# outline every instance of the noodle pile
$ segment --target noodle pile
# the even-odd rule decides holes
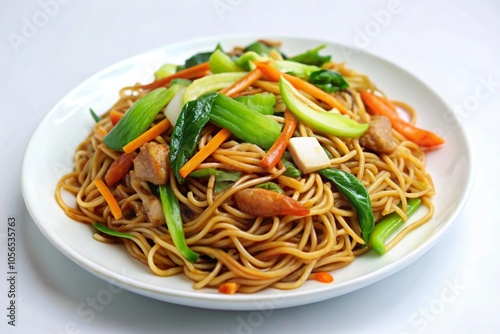
[[[251,293],[270,287],[280,289],[296,289],[317,272],[329,272],[348,265],[359,255],[367,251],[353,207],[330,182],[325,182],[316,171],[295,179],[283,177],[285,167],[280,163],[270,173],[258,165],[266,152],[258,146],[231,138],[198,167],[241,171],[242,175],[231,187],[219,193],[214,192],[215,177],[200,179],[191,178],[182,185],[176,184],[174,176],[170,179],[175,195],[180,200],[186,240],[191,249],[201,255],[196,263],[190,263],[183,258],[173,244],[166,225],[156,226],[149,222],[138,194],[131,185],[130,174],[110,189],[125,215],[120,219],[115,219],[103,197],[92,182],[97,178],[103,178],[110,165],[122,153],[107,148],[102,141],[104,135],[113,127],[109,116],[111,110],[124,112],[145,93],[141,85],[122,88],[119,99],[94,127],[88,136],[77,148],[74,157],[74,171],[63,176],[57,184],[56,197],[59,204],[69,217],[79,222],[90,224],[101,222],[111,229],[132,234],[134,239],[122,239],[96,233],[93,237],[100,241],[123,243],[125,249],[134,258],[146,264],[155,275],[168,276],[183,274],[191,280],[195,289],[220,287],[222,283],[235,282],[240,285],[238,292]],[[395,210],[405,219],[406,198],[419,197],[428,209],[425,216],[409,225],[388,244],[386,248],[391,248],[412,230],[428,221],[433,213],[432,197],[434,190],[431,178],[426,172],[424,152],[417,145],[393,130],[393,136],[399,145],[392,154],[379,154],[364,150],[357,139],[344,139],[318,133],[300,121],[294,135],[315,137],[332,156],[331,166],[353,174],[363,183],[369,193],[376,222]],[[238,210],[231,196],[238,191],[268,181],[273,181],[285,189],[287,195],[302,203],[310,209],[310,214],[304,217],[289,216],[265,218],[248,215]],[[343,64],[329,63],[322,67],[336,70],[346,78],[350,85],[349,89],[333,95],[352,113],[352,118],[362,123],[368,122],[371,117],[366,111],[358,91],[362,89],[378,90],[368,77],[347,68]],[[260,80],[241,94],[252,94],[267,91],[276,92],[278,84]],[[199,148],[203,147],[220,129],[210,123],[202,132]],[[153,140],[158,143],[169,145],[172,128]],[[66,192],[76,197],[76,207],[68,206],[62,198]],[[276,95],[275,111],[284,111],[285,107],[280,96]],[[414,123],[416,113],[408,106],[404,106]],[[141,185],[145,192],[154,192],[145,181]],[[161,121],[165,116],[160,112],[153,125]],[[273,118],[283,124],[284,118],[275,114]],[[328,108],[317,101],[318,105]]]

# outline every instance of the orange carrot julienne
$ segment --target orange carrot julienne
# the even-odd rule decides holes
[[[163,133],[165,131],[170,128],[171,124],[167,118],[165,118],[157,124],[149,129],[138,137],[127,144],[123,147],[123,151],[126,153],[132,152],[139,148],[146,143],[152,140]]]
[[[260,79],[263,74],[260,69],[256,68],[251,71],[246,75],[242,78],[231,85],[221,90],[220,93],[225,94],[230,97],[235,97],[237,94],[251,86],[254,82]]]
[[[236,293],[239,288],[240,288],[240,284],[235,282],[229,282],[221,284],[218,290],[221,293],[228,294],[232,294]]]
[[[400,118],[396,110],[396,108],[390,101],[386,99],[366,91],[360,92],[360,94],[364,104],[368,107],[369,111],[373,114],[381,115],[389,118],[392,126],[407,139],[422,147],[434,147],[443,144],[445,141],[434,133],[417,127],[407,122]]]
[[[326,272],[318,272],[313,274],[314,279],[322,283],[332,283],[334,280],[333,276],[330,274]]]
[[[112,214],[115,219],[120,219],[122,216],[122,211],[116,199],[111,192],[104,182],[99,178],[98,178],[93,181],[96,187],[103,197],[109,206],[110,210]]]
[[[193,171],[209,156],[226,140],[231,136],[231,132],[227,129],[223,128],[201,149],[189,160],[183,165],[179,171],[181,176],[185,178]]]
[[[343,114],[353,114],[348,110],[339,102],[331,95],[322,90],[306,81],[300,78],[281,72],[274,67],[270,63],[258,62],[253,63],[267,76],[269,80],[277,82],[279,81],[281,76],[282,76],[292,84],[296,89],[301,90],[309,94],[317,99],[322,101],[328,104],[331,108],[336,108]]]
[[[168,85],[172,80],[180,78],[187,79],[191,79],[201,77],[207,74],[210,68],[208,61],[203,63],[199,64],[177,72],[169,76],[156,80],[149,84],[144,85],[140,86],[145,89],[149,89],[151,90],[160,87]]]
[[[123,117],[124,113],[114,110],[111,110],[110,113],[110,120],[113,125],[116,125],[122,117]]]
[[[260,166],[269,170],[275,167],[281,158],[287,147],[289,140],[292,136],[295,130],[297,122],[295,117],[293,115],[289,110],[285,110],[285,124],[283,128],[282,132],[278,138],[260,162]]]

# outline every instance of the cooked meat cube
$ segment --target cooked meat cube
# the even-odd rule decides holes
[[[166,223],[160,199],[150,192],[146,187],[141,184],[142,181],[136,175],[135,171],[130,171],[130,183],[133,189],[136,191],[140,198],[145,212],[148,219],[154,226],[160,226]]]
[[[138,156],[134,160],[134,164],[135,176],[140,179],[150,182],[157,185],[165,184],[168,180],[169,163],[168,162],[169,148],[165,145],[152,142],[143,145]]]
[[[395,150],[398,145],[396,141],[392,136],[391,132],[392,128],[391,124],[388,118],[384,116],[377,116],[372,116],[369,126],[366,132],[359,138],[359,142],[361,146],[374,151],[381,153],[386,153],[388,154]]]

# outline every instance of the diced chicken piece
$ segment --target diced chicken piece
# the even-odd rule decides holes
[[[144,144],[141,148],[139,155],[134,160],[134,167],[135,175],[138,179],[147,181],[157,185],[164,184],[168,181],[168,176],[169,164],[168,162],[169,148],[165,145],[152,142]]]
[[[307,174],[330,166],[330,161],[327,155],[317,139],[314,137],[294,137],[289,140],[288,148],[296,165],[303,174]]]
[[[155,226],[160,226],[166,223],[160,199],[150,192],[144,187],[141,184],[142,181],[136,175],[135,171],[130,171],[130,178],[131,176],[130,182],[132,187],[136,192],[141,200],[144,210],[149,221]]]
[[[388,154],[395,150],[398,145],[396,141],[392,136],[391,132],[392,128],[390,121],[387,117],[377,115],[372,117],[369,126],[366,132],[359,138],[359,142],[361,146],[380,153],[386,153]]]

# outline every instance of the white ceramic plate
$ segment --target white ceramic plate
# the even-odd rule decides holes
[[[295,290],[285,291],[270,289],[251,295],[223,295],[212,289],[193,290],[191,282],[181,275],[169,278],[163,278],[153,275],[146,266],[133,259],[119,245],[109,245],[93,241],[91,227],[71,221],[59,207],[54,198],[55,185],[60,177],[72,169],[72,158],[76,145],[83,140],[94,123],[89,114],[89,106],[102,114],[118,97],[118,88],[138,82],[146,83],[152,81],[152,74],[163,62],[183,63],[185,59],[197,52],[212,50],[219,41],[226,50],[235,45],[246,45],[260,37],[257,36],[213,38],[180,43],[159,48],[120,62],[100,72],[81,84],[64,97],[45,117],[31,138],[24,157],[22,175],[22,188],[25,201],[34,220],[45,236],[63,253],[75,262],[95,275],[134,292],[164,301],[197,307],[233,310],[273,309],[306,304],[335,297],[369,285],[403,268],[418,258],[434,245],[451,225],[464,204],[472,182],[472,168],[470,151],[464,132],[443,100],[421,81],[406,71],[387,61],[359,50],[324,41],[268,35],[269,39],[282,40],[285,54],[294,55],[322,44],[328,45],[321,53],[332,55],[335,61],[346,61],[350,67],[369,75],[376,84],[392,98],[405,101],[414,106],[418,112],[418,125],[438,133],[447,140],[443,148],[428,154],[427,167],[434,179],[437,193],[434,199],[436,210],[433,220],[412,233],[395,248],[382,257],[368,252],[346,268],[334,272],[335,282],[331,284],[323,284],[312,281]]]

